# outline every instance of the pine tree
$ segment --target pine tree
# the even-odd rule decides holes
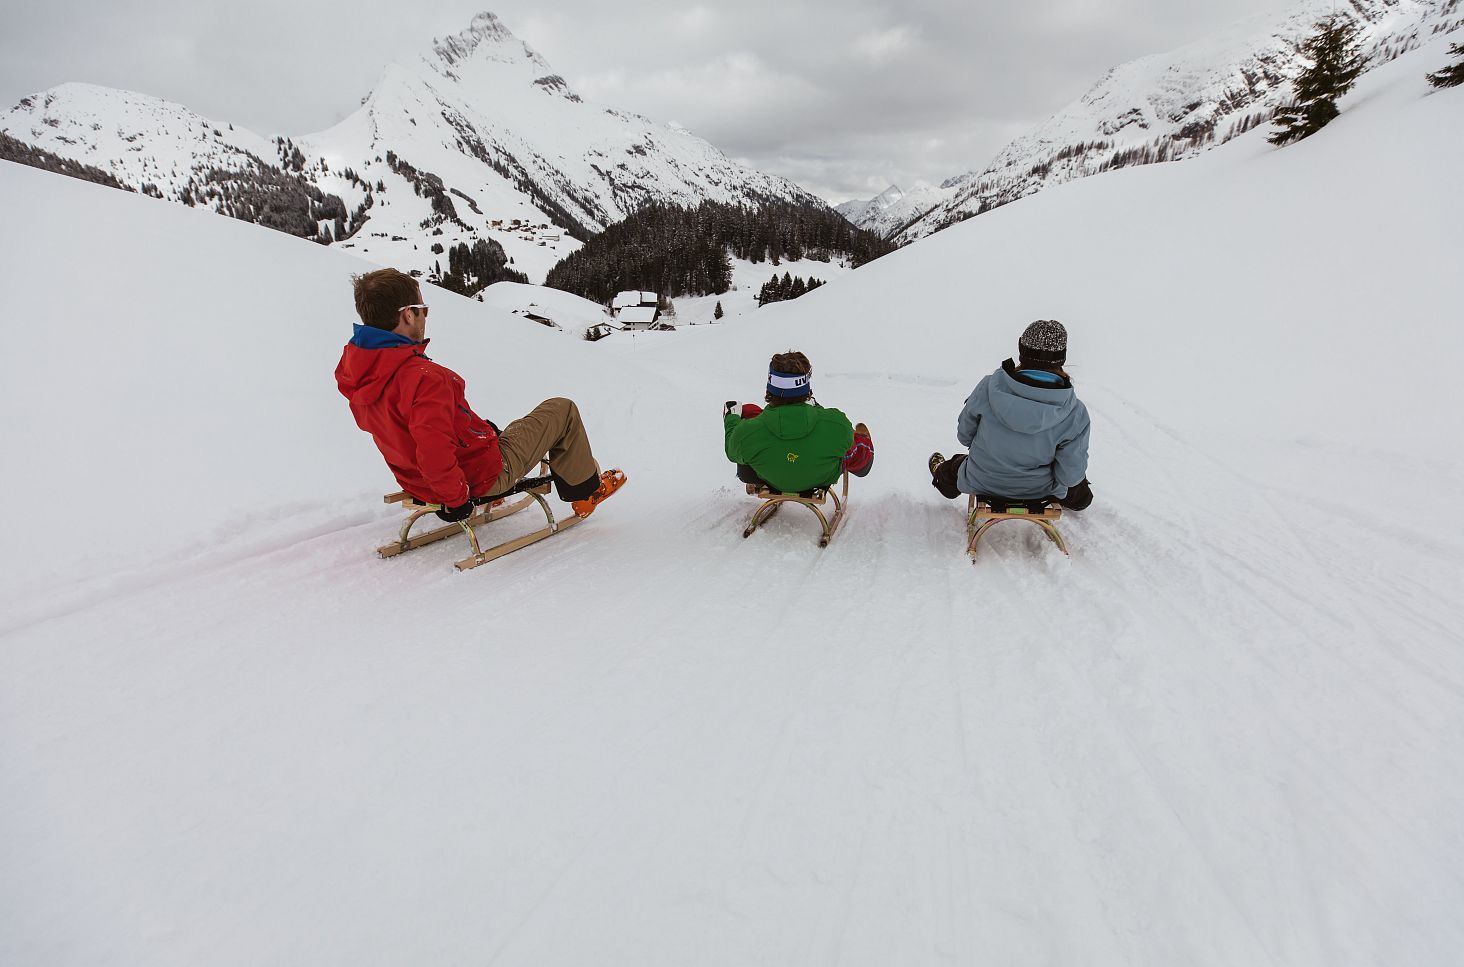
[[[1464,82],[1464,41],[1450,46],[1449,53],[1459,59],[1455,64],[1440,71],[1427,75],[1429,82],[1436,88],[1444,88],[1457,86]]]
[[[1317,23],[1316,32],[1303,43],[1302,50],[1312,63],[1295,80],[1292,101],[1279,108],[1272,119],[1279,127],[1268,139],[1274,145],[1282,145],[1311,136],[1339,115],[1336,101],[1353,86],[1365,67],[1365,60],[1360,51],[1358,25],[1348,17],[1336,16]]]
[[[714,319],[718,320],[722,319],[724,315],[724,311],[720,301],[717,301],[715,305],[713,315]]]

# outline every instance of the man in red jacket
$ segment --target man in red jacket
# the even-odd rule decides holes
[[[415,278],[394,269],[384,269],[353,277],[356,310],[361,319],[336,368],[336,380],[359,426],[371,435],[403,490],[424,503],[441,504],[438,516],[449,522],[468,518],[474,506],[506,493],[547,454],[557,493],[583,518],[624,483],[625,475],[617,469],[600,473],[575,402],[562,398],[547,399],[526,416],[509,424],[503,431],[474,413],[466,403],[464,379],[425,356],[428,309]]]

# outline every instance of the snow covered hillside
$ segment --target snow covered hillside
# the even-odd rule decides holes
[[[672,338],[580,343],[483,305],[429,289],[431,355],[462,373],[476,407],[501,423],[552,393],[579,400],[600,460],[627,469],[629,486],[576,530],[476,571],[456,574],[442,545],[383,562],[371,553],[398,525],[379,495],[395,487],[330,376],[352,320],[347,275],[368,264],[273,232],[9,164],[0,164],[0,259],[23,284],[10,295],[26,339],[0,383],[0,448],[14,501],[0,575],[0,963],[11,965],[699,964],[1454,965],[1464,944],[1464,600],[1464,539],[1434,514],[1464,489],[1449,368],[1461,355],[1464,89],[1428,94],[1423,75],[1446,61],[1437,42],[1367,75],[1326,131],[1279,151],[1255,131],[1186,164],[1141,167],[1054,188],[901,250],[800,299]],[[1094,417],[1093,508],[1062,521],[1074,556],[1064,560],[1016,524],[994,531],[974,568],[962,554],[961,512],[929,488],[925,455],[950,450],[960,402],[1039,316],[1069,324],[1071,372]],[[722,456],[721,401],[758,398],[768,355],[793,345],[812,355],[817,397],[872,425],[878,455],[833,546],[818,550],[811,521],[787,511],[747,541],[738,534],[752,507]]]
[[[497,241],[531,281],[541,281],[550,266],[579,246],[573,237],[600,230],[646,203],[752,202],[773,199],[823,204],[785,179],[743,167],[685,129],[583,101],[538,53],[516,38],[493,13],[481,13],[466,30],[436,42],[430,51],[388,66],[358,111],[328,131],[296,138],[263,137],[197,115],[182,106],[141,94],[73,83],[27,97],[0,118],[0,131],[45,150],[100,168],[137,189],[150,184],[160,197],[221,210],[230,199],[210,190],[222,177],[256,173],[294,178],[342,200],[349,220],[320,219],[337,243],[376,262],[429,272],[446,259],[428,249],[485,239]],[[344,241],[343,223],[354,229],[363,214],[370,222]]]
[[[788,276],[827,283],[845,276],[853,270],[847,262],[838,259],[825,262],[810,258],[783,260],[776,267],[769,261],[755,263],[740,259],[729,259],[732,266],[732,283],[728,293],[681,297],[673,300],[676,310],[675,322],[678,327],[713,323],[716,304],[721,304],[724,314],[720,322],[729,323],[761,310],[757,303],[758,292],[774,276]]]
[[[1288,9],[1247,18],[1226,31],[1166,53],[1141,58],[1112,69],[1083,96],[1007,146],[982,168],[949,179],[938,186],[860,210],[850,217],[855,224],[902,243],[921,238],[961,220],[1062,183],[1119,167],[1194,157],[1266,121],[1291,94],[1291,82],[1304,64],[1300,45],[1319,19],[1338,11],[1356,18],[1364,50],[1375,67],[1441,33],[1464,25],[1464,3],[1459,0],[1352,0],[1340,5],[1331,0],[1301,0]]]
[[[732,268],[732,285],[727,293],[671,299],[676,313],[664,317],[664,321],[676,328],[731,322],[758,310],[757,297],[759,290],[774,275],[789,275],[807,280],[831,281],[853,271],[844,261],[824,262],[809,258],[792,261],[783,260],[775,267],[768,261],[755,263],[728,257]],[[489,287],[482,294],[485,305],[529,319],[534,316],[553,322],[551,329],[574,338],[583,338],[588,329],[608,324],[614,334],[619,328],[615,318],[606,307],[577,295],[548,287],[501,281]],[[667,339],[669,332],[646,333],[649,339]],[[718,304],[724,313],[719,321],[714,315]]]

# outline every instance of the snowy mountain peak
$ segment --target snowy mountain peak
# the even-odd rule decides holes
[[[897,186],[891,185],[877,196],[867,200],[854,200],[835,206],[835,210],[855,225],[888,237],[911,220],[908,211],[916,209],[922,212],[929,209],[934,201],[927,201],[933,191],[938,191],[927,186],[919,186],[908,193]]]
[[[450,250],[488,240],[501,245],[518,270],[537,280],[586,237],[649,203],[693,205],[706,201],[735,204],[788,201],[817,205],[818,200],[787,180],[743,167],[684,129],[582,101],[543,58],[520,40],[492,13],[484,12],[460,32],[434,41],[429,51],[386,65],[380,81],[358,110],[329,130],[294,138],[267,138],[201,117],[179,105],[107,88],[68,85],[34,95],[0,117],[0,130],[24,143],[95,168],[151,195],[256,221],[432,277],[453,264]],[[294,213],[281,222],[282,203]]]
[[[535,51],[517,38],[495,14],[486,11],[476,15],[466,30],[434,42],[431,52],[423,56],[423,62],[433,71],[454,81],[463,81],[463,72],[473,65],[494,64],[529,68],[524,72],[534,78],[556,77],[563,86],[563,78],[557,78],[549,64]]]

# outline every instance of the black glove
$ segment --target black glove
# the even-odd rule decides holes
[[[470,499],[455,507],[443,507],[434,513],[444,522],[459,522],[469,517],[474,509],[474,502]]]
[[[724,416],[729,414],[739,407],[739,403],[734,400],[725,401],[723,410]]]
[[[1085,509],[1092,503],[1093,496],[1089,482],[1085,477],[1082,481],[1070,488],[1067,493],[1059,502],[1064,508],[1075,511],[1081,511]]]

